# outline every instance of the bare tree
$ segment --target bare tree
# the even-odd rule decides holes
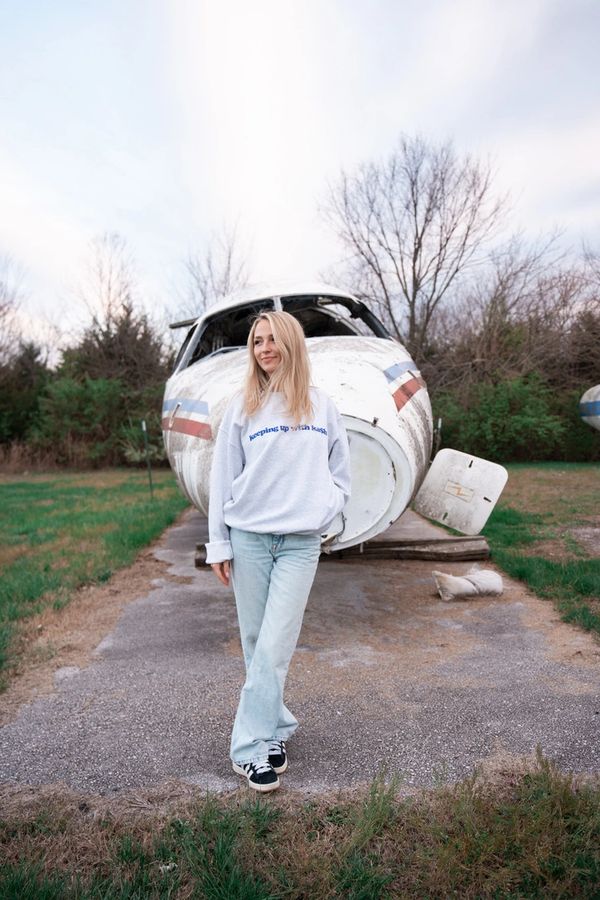
[[[513,237],[505,246],[491,254],[488,266],[465,290],[461,298],[440,316],[432,341],[433,350],[425,367],[426,375],[432,387],[449,388],[463,394],[482,381],[494,381],[538,372],[549,383],[565,388],[578,380],[579,354],[575,353],[573,341],[583,316],[594,318],[598,311],[597,301],[590,289],[590,279],[585,267],[575,260],[567,260],[558,250],[558,234],[529,245],[521,236]]]
[[[585,266],[596,298],[600,297],[600,251],[594,249],[588,244],[584,243],[583,248],[583,257]]]
[[[336,230],[348,253],[347,266],[360,294],[375,304],[392,332],[405,343],[417,359],[423,359],[428,333],[443,301],[456,289],[459,279],[481,260],[488,241],[501,221],[507,201],[493,197],[491,168],[468,157],[459,158],[450,142],[437,146],[419,137],[412,138],[404,136],[395,151],[384,161],[364,163],[354,174],[343,173],[338,183],[331,188],[324,215]]]
[[[187,280],[183,299],[178,308],[178,314],[182,316],[197,317],[210,305],[226,295],[244,287],[248,284],[248,264],[240,244],[237,230],[222,230],[222,233],[213,237],[204,251],[190,251],[184,263]]]
[[[84,282],[78,287],[78,293],[95,321],[114,318],[128,305],[132,305],[136,299],[136,279],[133,260],[125,239],[117,232],[106,232],[91,241]]]
[[[23,274],[10,256],[2,256],[0,260],[0,364],[6,364],[14,355],[18,347],[20,337],[18,331],[16,320],[17,313],[23,296],[22,284],[23,280]]]

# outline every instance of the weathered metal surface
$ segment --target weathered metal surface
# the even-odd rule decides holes
[[[282,282],[277,281],[255,284],[238,290],[217,301],[206,312],[203,318],[207,318],[225,310],[233,310],[252,302],[265,299],[305,295],[325,296],[344,298],[352,296],[347,291],[322,282],[288,281]],[[190,325],[195,320],[189,320]]]
[[[600,384],[589,389],[582,395],[579,406],[579,410],[582,421],[594,428],[600,431]]]
[[[468,535],[477,535],[484,526],[507,481],[508,474],[505,468],[495,463],[458,451],[447,448],[437,454],[414,501],[414,509],[424,516]]]
[[[348,547],[363,542],[385,530],[407,507],[423,479],[428,465],[432,440],[431,406],[424,381],[405,348],[394,340],[359,334],[351,316],[345,319],[332,319],[351,333],[307,337],[306,341],[312,369],[313,383],[327,392],[335,402],[341,414],[349,437],[352,473],[352,496],[343,513],[343,532],[330,543],[332,548]],[[234,394],[242,388],[247,366],[247,350],[224,347],[224,352],[213,353],[190,365],[189,360],[193,359],[192,340],[166,387],[162,418],[165,447],[181,488],[193,504],[206,515],[208,511],[209,479],[214,443],[224,411]],[[219,313],[235,317],[252,298],[274,297],[273,305],[280,305],[280,295],[245,291],[221,302],[210,309],[197,325],[198,332]],[[311,298],[314,290],[314,312],[325,314],[319,303],[320,292],[331,298],[349,298],[343,291],[325,286],[296,287],[291,293]]]
[[[231,398],[242,385],[246,368],[246,351],[238,350],[225,355],[209,357],[175,374],[167,383],[163,405],[163,436],[168,457],[181,488],[193,505],[207,516],[208,509],[209,478],[215,439],[224,413]],[[205,432],[193,435],[185,423],[198,421],[201,417],[207,428]],[[204,412],[200,414],[197,410],[201,403]],[[177,409],[177,415],[171,419],[173,409]]]

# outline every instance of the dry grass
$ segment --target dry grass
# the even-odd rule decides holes
[[[525,552],[554,558],[570,558],[582,554],[600,555],[600,520],[598,513],[600,502],[600,465],[586,464],[539,464],[534,466],[524,465],[509,466],[509,479],[500,501],[499,507],[512,509],[529,516],[536,539]]]
[[[25,473],[38,472],[46,473],[58,469],[51,454],[33,448],[25,443],[13,442],[9,444],[0,444],[0,472],[4,474],[21,475]]]
[[[246,789],[222,798],[200,796],[197,788],[172,782],[150,792],[122,795],[118,800],[78,795],[58,787],[41,789],[5,788],[0,791],[3,816],[0,825],[0,842],[5,855],[4,879],[14,875],[23,859],[41,886],[45,877],[63,885],[57,897],[121,897],[302,898],[453,897],[597,897],[600,884],[600,783],[580,783],[559,773],[539,754],[533,766],[491,781],[476,775],[460,784],[404,797],[393,779],[377,778],[370,787],[308,801],[288,793],[255,798]],[[76,894],[72,889],[75,877],[80,883]]]
[[[600,488],[600,464],[557,464],[513,465],[509,466],[509,479],[502,495],[502,504],[533,514],[548,513],[559,516],[567,509],[583,516],[598,514],[597,498]]]

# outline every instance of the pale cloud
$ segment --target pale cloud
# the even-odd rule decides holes
[[[2,213],[0,217],[0,246],[3,252],[14,258],[16,262],[27,269],[29,282],[38,290],[44,285],[59,286],[68,284],[75,274],[75,263],[81,256],[85,248],[87,237],[78,224],[65,213],[63,199],[43,180],[37,181],[13,159],[0,154],[0,188],[2,199]],[[64,310],[56,310],[56,294],[52,289],[46,292],[41,290],[38,299],[45,314],[50,317],[57,313],[61,315]]]
[[[489,108],[493,107],[495,91],[500,80],[515,59],[532,48],[536,42],[542,21],[552,5],[550,0],[509,0],[499,3],[495,0],[455,0],[429,4],[419,23],[418,39],[412,44],[408,43],[409,51],[401,77],[406,88],[402,95],[402,118],[408,125],[408,130],[415,128],[442,138],[454,137],[457,123],[477,115],[477,108],[482,101]],[[389,109],[394,98],[382,83],[381,93]],[[392,89],[398,90],[397,82]]]
[[[238,0],[201,4],[186,0],[173,6],[171,25],[172,71],[181,119],[183,172],[199,227],[236,223],[254,248],[254,274],[260,278],[314,275],[335,257],[338,248],[319,217],[317,208],[342,167],[351,169],[364,159],[388,155],[401,132],[421,132],[436,139],[456,138],[460,150],[470,150],[455,129],[481,105],[489,105],[494,86],[512,60],[528,55],[539,39],[543,21],[556,4],[553,0],[508,0],[500,5],[494,0],[458,0],[424,4],[417,15],[409,4],[374,3],[367,8],[356,4],[306,2],[302,4],[270,0],[249,4]],[[483,155],[503,156],[497,143],[487,147],[482,135]],[[478,141],[475,127],[470,140]]]
[[[598,232],[599,221],[598,192],[600,184],[600,157],[596,149],[600,146],[600,118],[596,116],[569,128],[532,126],[507,136],[496,144],[496,156],[503,161],[498,178],[508,190],[519,186],[517,195],[518,209],[524,225],[534,229],[566,228],[576,242],[585,231]]]
[[[180,218],[173,208],[169,174],[163,158],[151,147],[145,155],[117,145],[107,145],[101,156],[91,161],[85,156],[50,147],[46,153],[44,170],[37,169],[30,155],[27,167],[5,152],[0,152],[0,188],[2,199],[0,218],[0,250],[17,260],[26,271],[29,294],[26,304],[39,319],[34,331],[46,332],[48,323],[60,324],[60,328],[77,331],[89,320],[90,312],[82,303],[79,290],[91,253],[91,240],[108,231],[117,231],[125,237],[133,257],[141,256],[137,281],[142,301],[149,310],[162,308],[166,286],[165,269],[178,253],[183,254]],[[157,242],[156,228],[163,231]],[[52,173],[52,183],[48,180],[47,172]]]
[[[342,168],[353,169],[360,161],[388,156],[402,131],[438,140],[453,138],[459,151],[494,160],[499,188],[511,189],[524,228],[566,224],[569,228],[594,229],[596,225],[598,114],[593,105],[593,75],[585,76],[595,44],[576,29],[579,11],[587,35],[594,30],[593,5],[586,0],[423,0],[418,4],[393,0],[255,0],[186,0],[135,2],[124,6],[110,1],[93,15],[80,6],[74,19],[63,5],[45,20],[28,25],[14,12],[20,23],[0,60],[11,88],[2,99],[7,138],[0,159],[0,244],[27,267],[39,310],[75,316],[72,286],[77,283],[91,238],[104,231],[120,231],[138,260],[142,292],[150,309],[168,305],[168,295],[188,249],[202,248],[223,226],[236,227],[248,254],[254,279],[313,278],[335,260],[339,247],[320,218],[317,207]],[[35,46],[27,52],[17,45],[35,28]],[[553,65],[559,47],[562,70]]]
[[[315,277],[336,253],[335,240],[319,217],[318,206],[325,196],[327,181],[336,177],[342,166],[354,166],[381,146],[381,135],[368,119],[372,109],[373,81],[366,72],[372,61],[360,20],[346,14],[344,3],[318,4],[313,0],[301,4],[268,0],[253,4],[228,0],[218,4],[178,3],[173,11],[171,39],[173,78],[181,120],[183,170],[198,222],[235,224],[253,247],[254,275],[261,280],[282,277]]]

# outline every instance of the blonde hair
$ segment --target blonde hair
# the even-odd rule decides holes
[[[284,311],[267,311],[260,314],[253,320],[247,342],[249,359],[244,394],[244,410],[248,416],[255,413],[271,393],[278,392],[283,393],[289,414],[297,425],[305,417],[312,418],[313,413],[310,395],[310,365],[302,327],[296,318]],[[268,321],[279,352],[281,356],[281,362],[270,377],[260,368],[254,353],[254,339],[257,326],[262,321]]]

